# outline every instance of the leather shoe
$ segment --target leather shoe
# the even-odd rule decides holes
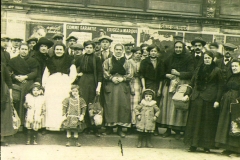
[[[119,130],[118,134],[121,138],[125,138],[125,136],[126,136],[124,132],[120,131]]]
[[[188,150],[188,152],[195,152],[197,149],[197,147],[191,146]]]

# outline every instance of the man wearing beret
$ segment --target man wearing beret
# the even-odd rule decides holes
[[[8,46],[10,39],[11,38],[7,37],[2,36],[1,39],[1,63],[3,63],[8,64],[8,63],[10,59],[10,55],[6,50]]]
[[[191,43],[194,49],[193,50],[192,54],[194,61],[194,69],[195,69],[200,66],[203,62],[203,54],[204,54],[202,50],[203,50],[203,48],[206,44],[206,42],[201,38],[198,37],[194,39]]]
[[[103,36],[99,38],[99,40],[101,44],[101,48],[102,50],[100,55],[98,55],[102,61],[102,63],[107,59],[111,57],[112,57],[113,53],[114,52],[110,51],[110,46],[112,42],[113,41],[111,37],[107,36]]]
[[[38,40],[39,39],[35,37],[31,37],[26,41],[29,47],[29,56],[32,57],[34,56],[35,52],[35,50],[33,48],[36,44]]]
[[[232,56],[234,52],[234,51],[237,47],[234,44],[228,43],[224,44],[223,43],[224,49],[224,57],[217,60],[216,63],[216,64],[222,71],[223,78],[225,82],[226,83],[228,79],[232,74],[231,67],[231,61],[233,60]]]
[[[10,55],[10,57],[11,59],[18,56],[19,54],[19,49],[20,45],[23,40],[24,39],[18,38],[13,38],[11,39],[12,45],[12,47],[8,49],[8,51]]]
[[[134,43],[132,42],[126,42],[128,43],[124,43],[125,53],[124,55],[126,60],[128,60],[132,59],[133,52],[132,54],[131,50],[133,49]]]
[[[74,52],[71,48],[71,46],[77,43],[78,39],[78,38],[72,35],[71,34],[68,38],[67,36],[66,42],[67,40],[67,46],[65,52],[66,53],[73,57],[74,56]]]

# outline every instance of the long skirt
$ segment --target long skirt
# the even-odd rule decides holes
[[[84,119],[87,126],[87,127],[91,127],[92,125],[91,126],[91,121],[88,110],[88,105],[89,103],[93,103],[94,99],[96,95],[96,86],[94,78],[94,74],[87,74],[83,73],[83,75],[80,79],[78,83],[78,84],[80,88],[80,92],[81,96],[85,101],[87,105],[86,111]]]
[[[45,125],[47,130],[58,131],[60,130],[61,126],[62,123],[64,119],[62,115],[63,111],[62,113],[63,104],[62,103],[65,98],[69,97],[69,94],[71,90],[71,81],[68,75],[66,74],[59,73],[55,73],[55,74],[50,75],[47,80],[46,86],[45,87],[46,107],[46,121]]]
[[[236,98],[238,98],[238,91],[231,90],[224,94],[224,95],[221,101],[220,106],[221,104],[219,119],[216,136],[215,143],[216,141],[216,146],[219,147],[232,151],[240,153],[240,137],[234,137],[229,135],[230,126],[231,124],[230,104],[236,102]]]
[[[131,82],[131,87],[134,88],[134,95],[131,95],[131,122],[132,124],[136,124],[136,115],[134,110],[139,103],[140,103],[141,99],[141,94],[142,90],[140,78],[138,77],[134,77]]]
[[[10,101],[10,95],[8,95],[7,99],[9,99],[4,102],[6,103],[1,103],[1,108],[6,108],[3,110],[1,110],[1,136],[9,136],[15,134],[16,132],[13,127],[12,110],[12,103]],[[8,89],[7,85],[6,84],[3,86],[0,87],[5,87],[5,89],[3,89],[7,91]]]
[[[165,83],[162,91],[163,95],[161,98],[160,102],[159,107],[161,111],[159,116],[156,122],[157,122],[159,127],[168,128],[169,128],[180,131],[184,131],[187,123],[188,114],[188,110],[179,110],[175,108],[172,98],[174,94],[175,93],[169,92],[170,87]],[[183,84],[187,84],[189,82],[186,80],[180,80],[178,84],[179,85]]]
[[[105,123],[110,124],[130,124],[131,122],[131,112],[130,93],[130,88],[128,83],[124,82],[117,84],[112,83],[114,82],[107,82],[105,86],[105,106],[104,104],[105,110],[104,114],[105,116]],[[123,125],[126,126],[128,125]]]
[[[25,83],[16,82],[15,84],[21,87],[21,94],[20,101],[16,102],[14,102],[14,106],[16,110],[21,121],[21,125],[23,125],[25,121],[25,118],[26,110],[23,105],[25,101],[25,97],[26,95],[29,91],[30,86],[33,84],[33,80],[27,80],[29,81],[25,81],[27,82]]]
[[[209,148],[214,148],[215,146],[215,137],[217,128],[219,113],[219,108],[215,109],[213,106],[214,102],[211,102],[205,101],[199,97],[194,100],[190,100],[190,111],[189,115],[185,132],[184,143],[191,146]]]

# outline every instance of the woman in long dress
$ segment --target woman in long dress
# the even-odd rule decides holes
[[[43,76],[42,83],[45,88],[46,106],[46,121],[45,125],[47,130],[55,131],[59,131],[61,127],[61,124],[63,120],[62,113],[62,101],[67,97],[69,97],[69,93],[71,89],[71,83],[73,83],[76,77],[77,73],[76,68],[72,61],[72,58],[68,55],[64,53],[65,47],[64,43],[59,42],[54,45],[53,50],[54,48],[54,53],[53,57],[51,57],[47,63]]]
[[[122,128],[125,127],[131,127],[131,115],[130,92],[129,81],[132,79],[133,75],[132,65],[124,58],[123,51],[123,46],[120,44],[116,44],[114,48],[114,55],[110,58],[104,61],[103,65],[104,73],[104,77],[106,81],[104,92],[105,102],[104,106],[105,124],[107,128],[107,134],[112,132],[112,127],[117,126],[118,128],[117,132],[120,137],[125,137],[125,133],[123,133]]]
[[[185,132],[184,143],[190,146],[189,151],[194,153],[197,149],[197,147],[203,147],[205,152],[209,153],[211,148],[215,148],[215,138],[217,127],[219,111],[219,105],[222,95],[223,81],[222,74],[221,70],[217,67],[213,61],[214,57],[213,53],[210,51],[206,51],[204,54],[204,62],[196,71],[189,85],[192,87],[192,92],[190,100],[190,109]],[[185,99],[187,100],[191,92],[187,92]]]
[[[133,131],[133,130],[136,126],[136,116],[135,111],[134,111],[136,106],[139,105],[140,101],[141,101],[142,89],[141,81],[139,72],[141,59],[142,54],[141,53],[141,49],[140,47],[136,47],[131,50],[131,51],[133,54],[132,59],[129,60],[129,61],[132,65],[132,66],[134,73],[132,80],[130,81],[131,95],[131,120],[132,126],[130,130],[128,131],[130,135]]]
[[[175,52],[169,56],[165,62],[165,67],[166,73],[164,83],[163,91],[163,95],[160,101],[160,105],[159,106],[161,111],[160,115],[157,120],[158,126],[161,127],[167,128],[166,132],[163,135],[163,137],[168,137],[171,133],[171,129],[173,129],[176,133],[175,139],[179,139],[181,137],[180,132],[180,131],[184,131],[187,121],[188,114],[188,110],[179,110],[175,108],[172,98],[178,86],[179,85],[184,84],[188,84],[191,80],[194,69],[193,59],[192,59],[191,55],[190,55],[186,53],[185,45],[182,41],[178,41],[174,43]]]
[[[215,140],[217,148],[218,147],[226,149],[221,154],[228,155],[235,153],[240,154],[240,137],[238,136],[230,136],[229,133],[231,123],[230,104],[238,102],[235,100],[240,100],[240,60],[233,60],[231,64],[232,71],[232,75],[228,80],[226,86],[227,92],[224,94],[220,104],[220,112],[218,126]],[[240,113],[238,113],[238,114],[240,118]]]
[[[3,63],[1,63],[1,146],[7,146],[8,144],[8,143],[4,141],[4,137],[7,136],[13,135],[16,132],[13,127],[12,114],[12,81],[8,70],[5,64]]]

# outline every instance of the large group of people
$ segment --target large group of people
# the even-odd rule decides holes
[[[5,136],[13,135],[17,132],[12,123],[12,106],[16,109],[22,125],[27,129],[27,144],[37,144],[37,134],[40,129],[44,135],[49,131],[58,131],[67,130],[67,141],[66,146],[70,146],[69,139],[73,131],[76,146],[81,146],[78,140],[78,132],[93,133],[99,138],[102,134],[112,134],[115,127],[119,136],[123,138],[127,135],[123,128],[127,128],[127,134],[138,132],[138,148],[142,147],[142,140],[146,138],[146,146],[152,148],[151,135],[159,136],[159,128],[166,128],[163,138],[170,136],[174,131],[176,140],[181,139],[184,134],[184,143],[190,146],[188,151],[195,152],[199,146],[207,152],[216,147],[225,149],[223,154],[229,155],[233,153],[240,154],[240,133],[234,135],[229,134],[232,123],[231,114],[231,105],[240,102],[240,55],[233,57],[233,53],[237,46],[229,43],[223,44],[224,52],[220,53],[216,42],[209,44],[209,49],[205,47],[207,43],[201,38],[196,38],[191,42],[193,50],[189,49],[182,40],[175,39],[173,53],[166,53],[156,45],[143,44],[139,47],[134,46],[134,42],[129,42],[112,46],[113,39],[106,35],[86,41],[82,44],[77,43],[78,38],[72,35],[66,38],[67,46],[63,43],[63,34],[59,33],[53,36],[51,41],[45,37],[38,38],[31,37],[24,43],[22,39],[18,38],[1,37],[1,145],[8,145],[4,140]],[[189,104],[187,109],[179,109],[173,98],[178,89],[184,85],[188,85],[181,101]],[[93,124],[93,115],[103,115],[101,125]],[[91,105],[95,103],[97,98],[103,110],[92,110]],[[11,40],[12,48],[7,47]],[[238,121],[237,126],[239,131],[240,125]],[[240,113],[236,113],[240,118]]]

